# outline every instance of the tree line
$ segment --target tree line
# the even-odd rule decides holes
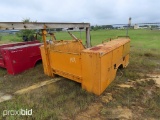
[[[106,29],[113,29],[115,28],[111,25],[94,25],[96,26],[91,26],[91,30]]]

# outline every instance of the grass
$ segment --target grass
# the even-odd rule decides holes
[[[113,114],[107,109],[117,108],[115,107],[120,106],[126,107],[132,110],[136,114],[137,112],[141,113],[141,119],[146,119],[149,117],[156,119],[160,117],[159,115],[160,111],[160,88],[155,87],[155,84],[153,80],[146,81],[140,82],[134,84],[134,88],[123,88],[117,87],[117,84],[121,84],[130,81],[134,81],[141,78],[146,78],[148,73],[160,73],[160,35],[160,31],[152,30],[129,30],[129,35],[131,39],[131,44],[130,63],[126,69],[122,69],[120,73],[119,71],[116,78],[109,86],[101,96],[96,96],[81,89],[81,84],[77,83],[64,78],[60,81],[51,84],[47,86],[42,87],[20,96],[16,96],[12,100],[0,103],[0,119],[13,120],[11,119],[24,120],[32,120],[36,119],[43,120],[54,119],[52,120],[61,119],[74,119],[80,112],[84,112],[91,103],[96,102],[102,102],[103,106],[102,109],[103,114],[99,114],[107,119],[107,115]],[[11,94],[17,90],[22,88],[27,87],[38,82],[46,80],[51,79],[51,78],[45,75],[44,76],[42,63],[39,63],[36,67],[15,76],[8,75],[5,69],[0,68],[0,91]],[[108,38],[112,38],[116,36],[124,36],[127,32],[124,30],[100,30],[96,31],[91,31],[92,46],[100,43]],[[2,111],[8,109],[6,110],[33,109],[33,116],[10,116],[2,117],[1,115]],[[18,38],[14,35],[2,35],[2,43],[6,41],[8,42],[16,40],[20,42],[21,38]],[[107,93],[112,93],[113,100],[108,103],[103,103],[100,98],[104,96]],[[61,32],[54,33],[58,39],[72,39],[67,33]],[[83,39],[84,44],[85,36],[84,32],[81,33],[81,37],[79,32],[71,32],[76,36]],[[140,106],[144,110],[138,111]],[[50,39],[49,35],[47,39]],[[151,93],[151,95],[147,93]]]
[[[63,117],[68,118],[68,117],[73,118],[74,115],[78,112],[84,109],[88,106],[89,102],[91,102],[93,101],[95,96],[92,94],[90,94],[85,91],[81,90],[80,84],[78,87],[77,84],[75,82],[64,79],[65,80],[60,81],[55,84],[51,84],[51,85],[40,88],[24,95],[20,96],[16,96],[14,100],[3,103],[1,103],[1,107],[0,110],[2,110],[6,109],[11,110],[11,109],[18,110],[22,108],[29,109],[33,109],[33,114],[29,119],[54,119],[62,119]],[[13,118],[18,119],[25,119],[21,116],[16,116]],[[8,116],[5,118],[10,119],[11,116]]]
[[[17,42],[21,41],[21,38],[18,37],[14,34],[2,34],[2,36],[1,41],[5,41],[3,42],[8,41]]]
[[[158,30],[129,30],[128,35],[130,36],[131,40],[131,46],[137,49],[145,50],[148,49],[151,51],[157,50],[160,51],[159,46],[160,42],[159,37],[160,39],[160,31]],[[114,38],[118,36],[125,36],[126,34],[126,30],[99,30],[95,31],[92,31],[90,32],[91,36],[91,42],[93,46],[101,43],[105,40],[109,38]],[[5,34],[3,36],[2,34],[2,39],[1,41],[20,41],[23,39],[13,34]],[[70,35],[66,32],[56,32],[55,35],[56,35],[56,39],[61,40],[65,39],[68,40],[72,39]],[[70,32],[72,33],[78,38],[83,40],[83,43],[85,43],[85,32],[83,31],[79,32]],[[47,38],[50,39],[52,38],[48,35]]]

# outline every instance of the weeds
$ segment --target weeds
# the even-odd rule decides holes
[[[7,73],[6,69],[2,68],[0,68],[0,77],[4,77]]]
[[[59,81],[56,84],[57,87],[58,85],[56,92],[54,91],[48,91],[48,86],[43,87],[35,90],[30,93],[20,96],[16,96],[16,97],[14,100],[6,102],[1,104],[0,111],[4,110],[4,109],[15,109],[17,110],[21,108],[30,109],[32,108],[34,112],[33,113],[32,117],[28,118],[29,119],[34,118],[38,119],[47,118],[45,119],[50,118],[61,119],[61,117],[63,118],[64,116],[68,118],[73,118],[78,112],[87,108],[88,104],[94,100],[95,99],[95,95],[89,93],[82,90],[80,86],[74,82],[66,79]],[[15,118],[19,119],[19,116],[15,116]],[[7,119],[10,119],[10,116],[7,116]],[[9,106],[6,108],[5,107],[5,106]],[[47,93],[50,92],[50,94]]]
[[[157,88],[155,93],[154,94],[152,98],[148,99],[145,103],[145,107],[143,115],[147,117],[145,118],[149,117],[152,117],[158,119],[160,118],[160,113],[159,115],[160,111],[160,88]]]

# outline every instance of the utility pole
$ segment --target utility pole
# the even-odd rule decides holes
[[[128,29],[130,28],[131,24],[131,18],[130,16],[127,27],[127,31],[126,36],[128,36]]]

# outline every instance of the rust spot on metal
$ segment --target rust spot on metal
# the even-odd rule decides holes
[[[100,47],[94,47],[89,50],[98,50],[102,48]]]

